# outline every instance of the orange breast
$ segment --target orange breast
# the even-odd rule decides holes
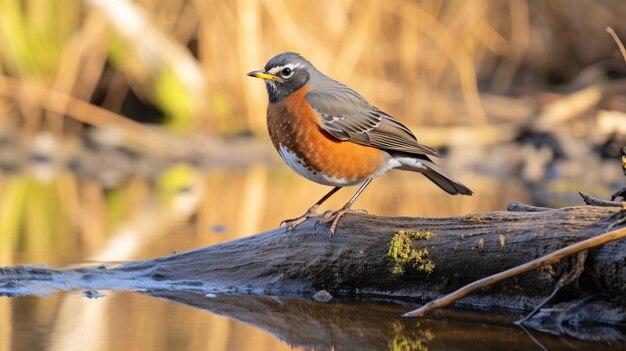
[[[279,152],[281,145],[292,153],[315,172],[319,172],[327,176],[356,182],[361,181],[370,176],[383,166],[385,159],[383,152],[378,149],[336,139],[321,128],[319,116],[310,106],[304,97],[309,90],[305,86],[279,103],[268,105],[267,122],[270,136],[274,145]]]

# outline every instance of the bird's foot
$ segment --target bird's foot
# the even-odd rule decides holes
[[[318,206],[313,206],[304,214],[301,216],[296,218],[290,219],[285,220],[281,222],[279,227],[286,227],[286,230],[289,231],[295,229],[296,227],[310,218],[317,216],[318,214],[316,211]]]
[[[348,213],[352,213],[367,214],[368,212],[363,209],[356,209],[352,210],[349,206],[345,206],[337,211],[326,211],[321,218],[317,222],[316,226],[321,224],[330,223],[330,231],[331,237],[334,236],[337,225],[340,218],[344,215]]]

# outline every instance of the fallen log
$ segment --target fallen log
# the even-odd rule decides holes
[[[315,219],[305,222],[295,230],[288,232],[281,228],[237,240],[195,250],[149,260],[138,261],[111,268],[104,267],[57,270],[23,267],[0,268],[0,294],[12,295],[41,294],[56,290],[93,289],[135,290],[156,289],[206,292],[247,293],[263,295],[292,295],[309,296],[320,290],[327,290],[334,296],[381,296],[407,299],[417,302],[434,299],[473,281],[518,265],[561,248],[602,233],[613,221],[620,208],[582,206],[534,212],[495,212],[447,218],[383,217],[359,214],[348,214],[340,221],[336,235],[331,238],[326,227],[315,227]],[[554,265],[553,269],[531,271],[497,286],[465,298],[460,303],[465,306],[477,308],[505,308],[521,310],[533,307],[551,292],[560,274],[565,274],[575,263],[575,257]],[[626,307],[626,242],[622,240],[591,250],[578,283],[579,289],[570,293],[572,299],[599,293],[609,302]]]

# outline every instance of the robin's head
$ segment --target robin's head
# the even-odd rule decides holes
[[[272,104],[280,101],[301,88],[309,81],[311,73],[314,69],[311,63],[296,53],[290,52],[286,52],[278,55],[269,60],[264,69],[250,72],[246,75],[253,77],[264,79],[266,84],[269,100]]]

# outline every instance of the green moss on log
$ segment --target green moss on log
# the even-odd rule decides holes
[[[401,230],[393,236],[389,244],[389,248],[388,255],[394,262],[393,274],[401,275],[405,273],[405,268],[409,265],[420,271],[427,273],[432,273],[435,267],[434,261],[427,259],[429,253],[427,247],[417,247],[416,241],[424,241],[431,240],[436,234],[431,231],[407,231]]]

